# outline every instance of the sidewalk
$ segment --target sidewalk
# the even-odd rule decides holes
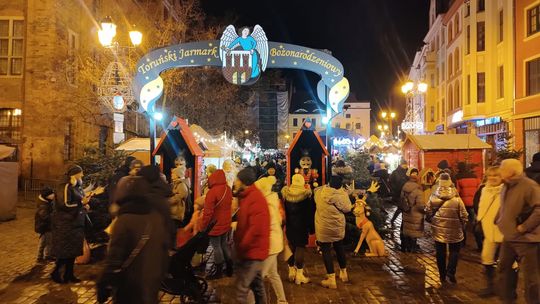
[[[383,258],[349,257],[349,275],[352,282],[345,284],[338,282],[338,290],[330,290],[320,287],[319,283],[323,278],[325,272],[321,257],[310,249],[306,256],[306,269],[313,283],[302,286],[297,286],[286,281],[286,263],[280,263],[280,272],[284,281],[284,287],[289,303],[481,303],[499,303],[496,298],[485,300],[477,297],[476,292],[484,286],[483,270],[479,262],[478,254],[467,247],[463,252],[457,275],[458,284],[440,289],[433,247],[430,239],[424,238],[419,243],[425,253],[419,254],[403,253],[397,250],[393,240],[386,241],[386,246],[390,256]],[[84,282],[74,285],[60,285],[51,283],[48,277],[53,265],[35,265],[35,253],[37,246],[37,236],[33,231],[33,209],[19,208],[16,220],[0,224],[0,303],[37,303],[42,304],[95,303],[95,281],[99,273],[100,263],[75,267],[76,274]],[[235,303],[234,279],[226,278],[210,283],[216,303]],[[161,303],[178,303],[179,299],[164,294],[161,299]],[[271,287],[267,284],[270,303],[276,303]],[[519,303],[524,303],[520,284]],[[395,232],[392,239],[399,239],[399,232]]]

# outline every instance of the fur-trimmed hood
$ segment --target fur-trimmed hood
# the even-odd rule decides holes
[[[312,193],[310,189],[306,189],[305,187],[301,186],[292,185],[290,186],[286,186],[282,189],[281,193],[283,197],[284,200],[291,203],[297,203],[302,201],[306,199],[307,198],[311,197]]]

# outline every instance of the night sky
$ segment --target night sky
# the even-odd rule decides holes
[[[372,101],[372,110],[378,112],[378,107],[386,104],[389,95],[403,79],[411,64],[415,53],[422,44],[422,40],[428,29],[428,20],[429,0],[335,0],[331,1],[315,0],[260,0],[256,1],[238,0],[229,1],[221,0],[202,0],[202,5],[207,15],[220,18],[234,14],[239,20],[230,20],[237,28],[244,25],[249,26],[260,24],[265,31],[269,40],[296,44],[319,49],[329,49],[337,59],[341,61],[345,69],[345,76],[350,80],[351,88],[359,99],[367,99]]]

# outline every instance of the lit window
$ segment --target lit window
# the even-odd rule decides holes
[[[23,20],[11,19],[0,19],[0,76],[18,76],[22,75],[23,67],[23,49],[24,27]]]
[[[361,123],[356,123],[355,128],[358,130],[362,129],[361,128]]]
[[[346,118],[351,118],[351,114],[346,114]]]
[[[0,142],[8,143],[16,140],[20,140],[21,138],[22,115],[22,111],[19,109],[4,108],[0,110]]]
[[[484,51],[485,49],[485,22],[478,22],[477,25],[477,51]]]

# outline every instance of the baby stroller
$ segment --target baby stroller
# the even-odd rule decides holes
[[[181,303],[207,303],[208,301],[205,295],[208,288],[208,284],[204,278],[195,275],[194,269],[191,264],[192,259],[196,252],[199,251],[201,246],[207,245],[208,239],[208,234],[215,225],[215,220],[210,223],[206,229],[198,233],[183,246],[176,250],[171,259],[169,268],[169,272],[165,279],[161,282],[161,290],[169,294],[179,296]]]

